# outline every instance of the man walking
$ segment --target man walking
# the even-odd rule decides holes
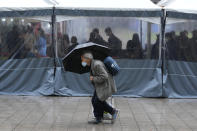
[[[95,89],[94,94],[92,98],[92,104],[94,109],[93,114],[94,112],[95,119],[91,121],[89,121],[89,123],[96,124],[98,124],[102,122],[103,118],[103,113],[105,112],[109,112],[112,116],[112,124],[115,121],[118,113],[118,110],[111,107],[106,101],[108,98],[112,96],[112,94],[116,92],[117,91],[114,80],[111,74],[109,73],[108,72],[103,62],[99,60],[94,60],[91,52],[84,52],[81,57],[82,63],[81,63],[83,67],[89,66],[91,71],[90,72],[90,80],[93,85]]]

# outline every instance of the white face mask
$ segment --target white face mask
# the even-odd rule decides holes
[[[82,63],[81,63],[83,67],[86,67],[87,65],[87,63],[82,61]]]

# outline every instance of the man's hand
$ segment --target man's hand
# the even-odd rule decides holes
[[[90,81],[93,81],[93,76],[90,76]]]

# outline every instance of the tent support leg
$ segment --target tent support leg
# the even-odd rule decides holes
[[[161,60],[162,64],[161,63],[162,78],[162,96],[160,97],[165,97],[165,95],[163,89],[165,88],[164,86],[165,82],[164,77],[166,74],[166,60],[165,62],[166,58],[165,59],[166,54],[164,53],[166,53],[165,38],[165,34],[166,18],[166,12],[163,8],[162,10],[161,23],[161,28],[160,41],[159,56],[159,60]]]
[[[142,48],[142,43],[143,39],[142,37],[143,33],[142,35],[143,29],[142,24],[142,20],[140,20],[140,37],[141,46]]]
[[[51,33],[52,40],[53,50],[54,66],[54,78],[56,74],[56,57],[57,59],[56,52],[55,39],[55,28],[56,18],[55,11],[55,7],[53,7],[51,19],[52,32]]]

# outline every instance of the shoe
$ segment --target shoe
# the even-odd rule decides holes
[[[96,118],[87,122],[90,124],[98,124],[102,123],[102,119],[96,119]]]
[[[111,123],[113,124],[117,118],[119,112],[116,108],[113,115],[112,114],[112,119]]]
[[[110,114],[108,113],[104,113],[103,116],[103,120],[112,120],[112,118]]]

